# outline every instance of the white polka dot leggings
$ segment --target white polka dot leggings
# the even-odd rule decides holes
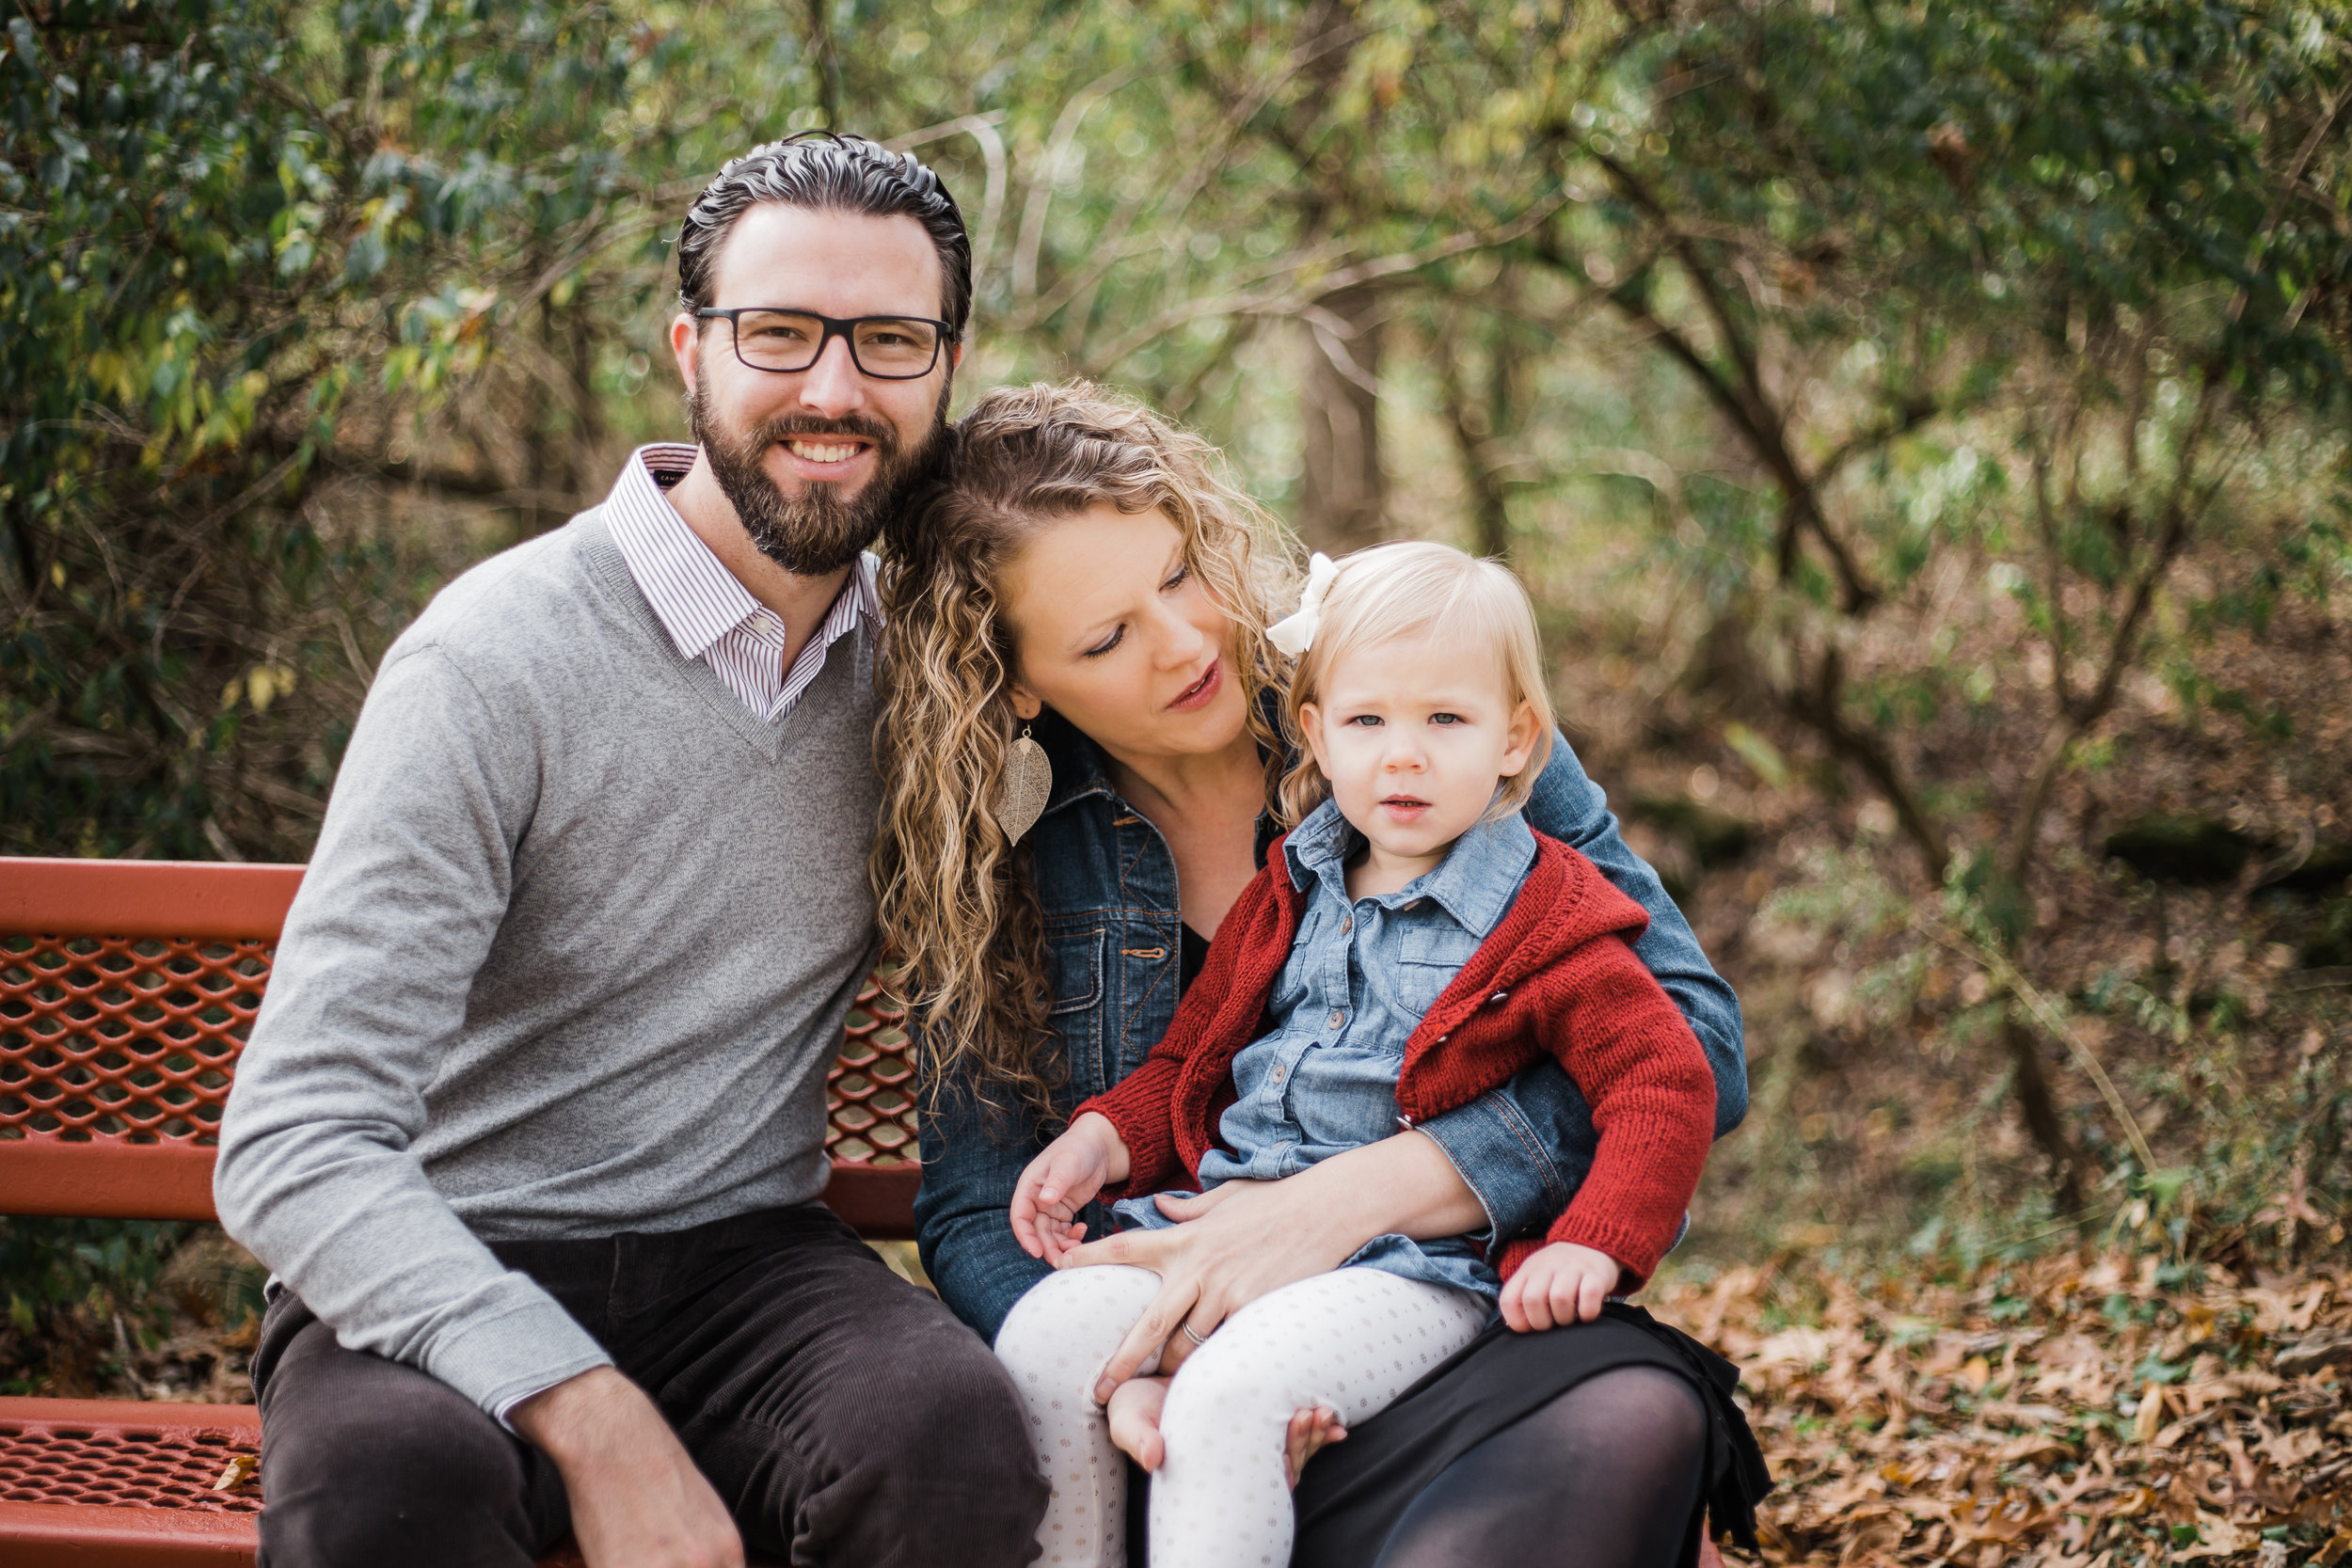
[[[1295,1519],[1284,1468],[1285,1433],[1294,1411],[1317,1404],[1330,1408],[1350,1427],[1373,1416],[1478,1334],[1491,1308],[1475,1294],[1358,1266],[1314,1276],[1269,1293],[1232,1315],[1173,1378],[1160,1425],[1167,1454],[1151,1488],[1151,1568],[1283,1568],[1290,1559]],[[1159,1289],[1157,1275],[1136,1267],[1111,1265],[1065,1270],[1045,1277],[1015,1305],[994,1344],[1025,1398],[1040,1465],[1052,1486],[1052,1500],[1040,1532],[1043,1564],[1072,1568],[1124,1568],[1125,1470],[1091,1389],[1103,1367]]]

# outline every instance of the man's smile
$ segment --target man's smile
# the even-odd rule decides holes
[[[872,451],[874,444],[865,439],[834,436],[787,436],[778,443],[785,451],[797,476],[805,479],[836,479],[844,476],[859,460]]]

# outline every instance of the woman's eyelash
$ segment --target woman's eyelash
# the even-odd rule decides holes
[[[1082,657],[1089,658],[1104,656],[1116,649],[1123,640],[1125,628],[1123,625],[1118,628],[1102,643],[1085,651]],[[1182,585],[1191,575],[1189,564],[1179,567],[1175,574],[1162,584],[1162,592],[1168,592]]]

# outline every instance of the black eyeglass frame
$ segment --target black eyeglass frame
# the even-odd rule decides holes
[[[892,381],[919,379],[932,372],[946,344],[957,337],[953,324],[940,319],[900,314],[873,315],[855,318],[834,318],[798,308],[758,306],[729,308],[700,308],[693,312],[697,320],[725,319],[729,322],[731,341],[740,364],[765,373],[805,373],[821,360],[832,341],[837,337],[846,343],[853,367],[868,378]],[[746,313],[770,313],[792,315],[820,322],[823,335],[807,363],[796,369],[782,369],[755,364],[743,356],[739,336],[739,316]],[[894,374],[870,371],[859,357],[853,332],[854,327],[871,322],[912,322],[933,325],[939,329],[930,361],[919,372]]]

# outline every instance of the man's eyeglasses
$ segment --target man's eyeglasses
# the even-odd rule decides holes
[[[699,320],[726,320],[730,325],[738,357],[749,368],[772,372],[798,372],[815,366],[834,336],[847,341],[855,368],[871,378],[896,380],[919,378],[930,372],[954,328],[948,322],[926,318],[882,316],[838,319],[809,312],[772,308],[746,307],[730,309],[704,308],[693,312]]]

